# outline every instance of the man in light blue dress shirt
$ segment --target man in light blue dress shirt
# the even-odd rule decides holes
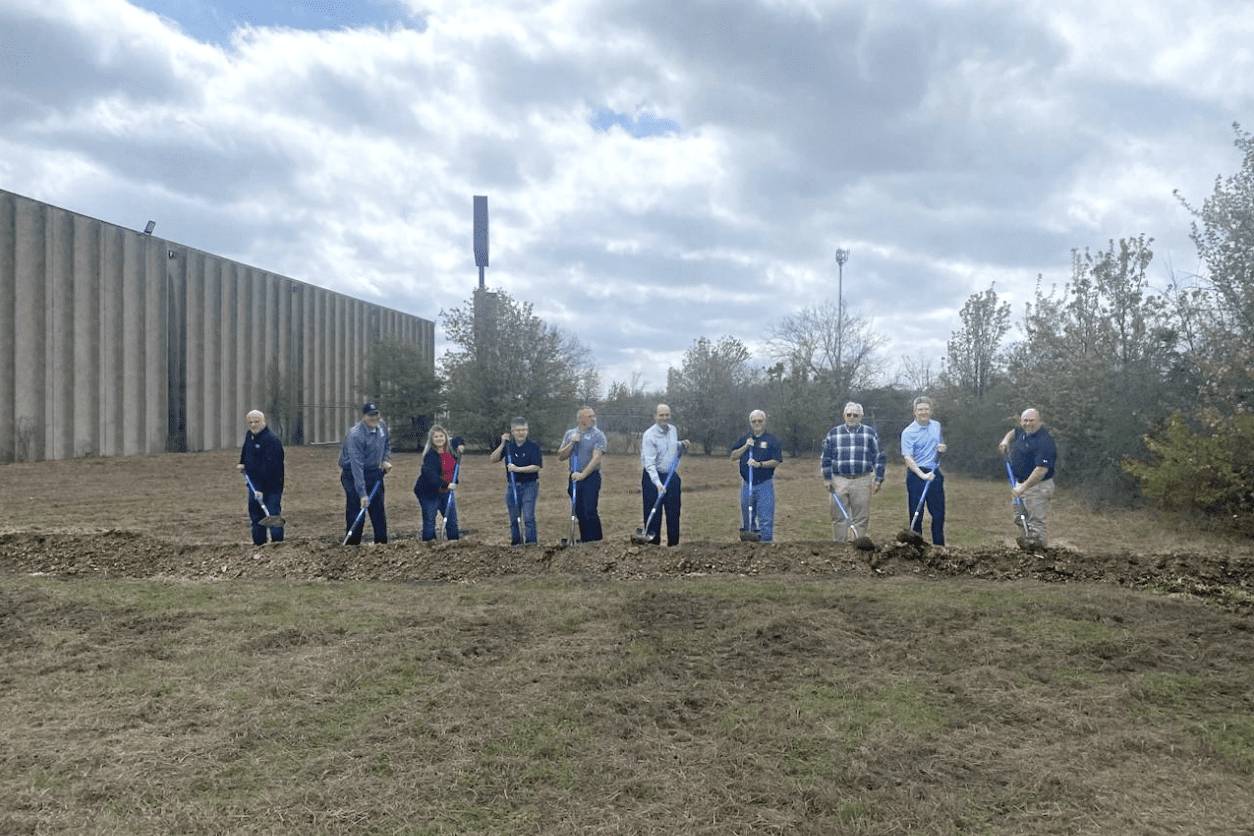
[[[689,440],[679,440],[677,430],[670,425],[671,411],[667,404],[658,404],[655,411],[655,424],[642,434],[640,459],[642,467],[642,496],[644,519],[648,525],[646,533],[653,544],[660,544],[661,515],[666,514],[667,546],[676,546],[679,541],[682,480],[677,472],[679,452],[689,447]],[[650,513],[659,496],[663,498],[661,508],[649,521]]]

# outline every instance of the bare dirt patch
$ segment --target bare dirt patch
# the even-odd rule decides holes
[[[1028,579],[1052,583],[1093,582],[1207,598],[1233,611],[1254,612],[1254,562],[1249,545],[1218,541],[1146,514],[1098,515],[1064,498],[1054,504],[1057,548],[1028,554],[1015,547],[1008,514],[999,513],[1004,485],[950,478],[950,547],[946,552],[899,543],[895,537],[905,523],[894,471],[874,504],[871,530],[878,547],[869,554],[831,543],[827,505],[812,461],[791,461],[779,472],[777,543],[763,544],[740,541],[734,466],[721,457],[685,459],[683,541],[670,549],[632,544],[630,535],[641,522],[638,467],[633,457],[607,458],[601,505],[606,540],[565,548],[570,512],[557,461],[550,459],[543,478],[538,517],[542,545],[520,549],[508,547],[501,472],[480,455],[466,457],[459,503],[464,538],[456,542],[421,543],[412,483],[418,468],[417,455],[399,454],[387,487],[391,543],[343,549],[342,499],[333,448],[296,448],[288,451],[288,484],[283,507],[288,522],[286,543],[257,548],[248,541],[244,486],[233,468],[236,452],[87,459],[0,467],[5,502],[0,518],[0,571],[81,577],[276,578],[343,580],[462,582],[527,574],[560,574],[607,579],[658,578],[699,574],[766,575],[965,576],[995,580]]]

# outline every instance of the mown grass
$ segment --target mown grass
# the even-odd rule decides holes
[[[1254,670],[1248,620],[1202,604],[1109,588],[837,576],[815,580],[715,578],[623,583],[557,577],[456,586],[304,583],[76,582],[11,576],[5,579],[0,664],[0,833],[209,833],[396,834],[685,833],[691,834],[1240,833],[1253,821]]]

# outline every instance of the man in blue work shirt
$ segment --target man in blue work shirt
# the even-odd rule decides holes
[[[1057,452],[1056,444],[1048,430],[1043,427],[1039,410],[1030,407],[1020,415],[1020,427],[1009,431],[999,444],[999,450],[1004,454],[1009,450],[1011,471],[1016,483],[1012,490],[1012,499],[1021,499],[1028,526],[1028,545],[1047,546],[1046,518],[1050,501],[1054,492],[1054,480]]]
[[[567,492],[574,495],[574,512],[578,523],[581,542],[601,541],[603,534],[598,509],[599,495],[602,483],[601,464],[608,447],[607,437],[596,425],[596,415],[591,406],[584,406],[577,411],[577,426],[566,432],[558,452],[559,461],[571,460],[571,466]]]
[[[739,468],[742,481],[740,502],[742,517],[742,532],[756,531],[761,542],[773,543],[773,527],[775,507],[774,471],[783,461],[782,446],[777,438],[765,430],[767,417],[763,410],[754,410],[749,415],[750,431],[741,437],[731,448],[728,458],[739,459]]]
[[[386,426],[381,420],[380,412],[375,403],[367,401],[362,408],[362,419],[349,430],[343,442],[339,464],[341,468],[341,482],[345,495],[347,545],[359,545],[364,531],[364,520],[359,530],[355,524],[362,508],[366,508],[372,526],[375,544],[387,543],[388,538],[383,479],[392,466],[390,459],[390,440]]]

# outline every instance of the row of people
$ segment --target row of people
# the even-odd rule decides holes
[[[848,538],[868,535],[871,497],[882,490],[885,456],[875,429],[862,423],[862,405],[850,401],[843,410],[844,423],[831,428],[825,440],[819,468],[831,501],[834,523],[849,515]],[[367,514],[377,543],[388,542],[383,478],[391,468],[389,437],[375,403],[364,403],[361,420],[349,430],[342,445],[339,463],[345,499],[346,545],[360,544]],[[1008,432],[998,445],[1007,458],[1017,519],[1025,519],[1023,544],[1046,547],[1048,506],[1053,493],[1056,446],[1035,408],[1021,414],[1019,427]],[[643,529],[649,542],[660,545],[663,516],[668,547],[679,544],[682,492],[679,461],[691,442],[679,439],[666,403],[655,408],[654,423],[642,435],[640,452]],[[929,517],[932,544],[944,547],[945,491],[939,460],[945,449],[940,422],[931,419],[933,401],[922,396],[913,402],[914,421],[900,433],[901,454],[906,466],[907,509],[914,532],[921,535],[924,507]],[[749,416],[750,429],[730,447],[729,457],[739,462],[742,531],[765,543],[774,541],[774,474],[784,459],[780,441],[766,430],[767,414],[755,409]],[[253,543],[282,542],[281,508],[284,476],[283,447],[266,425],[265,414],[255,410],[246,415],[247,430],[238,466],[250,484],[249,511]],[[583,543],[603,539],[598,509],[602,462],[608,445],[591,406],[577,412],[576,426],[566,431],[557,452],[559,461],[570,461],[567,489]],[[513,546],[537,543],[535,512],[543,455],[524,418],[515,418],[488,460],[505,463],[505,501]],[[436,539],[436,519],[442,516],[447,539],[459,538],[455,493],[464,442],[437,424],[430,429],[414,491],[422,513],[422,540]]]
[[[879,492],[884,480],[884,454],[875,429],[862,424],[863,407],[852,401],[844,407],[844,424],[832,428],[825,441],[821,461],[821,472],[829,492],[844,504],[852,524],[848,539],[868,535],[871,496]],[[1020,543],[1028,547],[1047,547],[1047,513],[1054,489],[1057,446],[1034,407],[1020,413],[1020,426],[1009,431],[997,445],[1006,458],[1011,478],[1011,497],[1017,520],[1023,515],[1025,531]],[[902,430],[899,449],[906,468],[907,508],[912,532],[921,536],[925,509],[929,520],[932,545],[944,548],[945,500],[944,477],[938,466],[946,449],[940,422],[932,420],[933,401],[925,396],[913,401],[914,421]],[[839,505],[833,501],[832,514],[835,522]]]

